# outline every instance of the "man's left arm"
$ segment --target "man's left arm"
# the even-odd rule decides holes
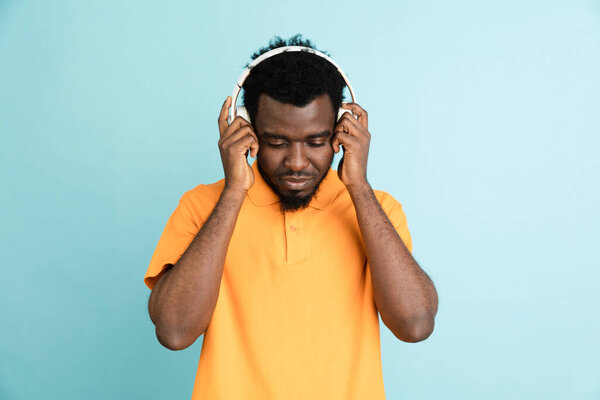
[[[408,342],[416,342],[424,340],[433,332],[434,320],[438,306],[438,298],[434,284],[413,258],[380,205],[366,178],[366,170],[370,140],[370,134],[368,130],[368,117],[366,111],[356,104],[343,104],[344,108],[350,109],[357,118],[345,113],[336,126],[332,143],[335,153],[342,146],[344,150],[344,155],[337,173],[346,186],[354,204],[371,272],[374,301],[384,324],[401,340]]]

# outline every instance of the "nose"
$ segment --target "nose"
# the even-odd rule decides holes
[[[309,166],[309,162],[304,151],[302,143],[295,143],[289,146],[289,150],[284,161],[284,167],[290,170],[298,172],[304,170]]]

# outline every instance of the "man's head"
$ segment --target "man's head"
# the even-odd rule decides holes
[[[341,106],[345,82],[335,67],[322,57],[306,52],[285,52],[268,59],[255,66],[243,85],[244,92],[243,96],[244,104],[259,139],[260,148],[257,158],[259,170],[264,179],[280,198],[282,209],[292,211],[304,208],[308,205],[328,171],[333,158],[331,143],[338,108]],[[314,48],[310,41],[302,39],[299,34],[286,41],[278,37],[271,41],[269,46],[261,49],[252,56],[252,60],[272,49],[289,45],[302,46]]]

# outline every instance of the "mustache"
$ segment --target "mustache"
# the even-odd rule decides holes
[[[315,175],[309,172],[297,171],[299,172],[289,171],[285,171],[278,173],[275,175],[279,178],[291,178],[310,177],[314,177]]]

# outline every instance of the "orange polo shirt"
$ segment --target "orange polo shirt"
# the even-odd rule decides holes
[[[344,184],[340,181],[335,170],[330,169],[317,194],[305,210],[281,213],[278,198],[262,178],[254,162],[255,182],[244,200],[227,252],[218,300],[211,320],[205,333],[191,400],[252,399],[268,400],[317,399],[337,400],[362,399],[376,400],[385,399],[380,350],[379,320],[373,297],[370,271],[353,204]],[[152,258],[144,280],[151,289],[157,276],[167,265],[176,263],[209,216],[217,202],[225,184],[223,180],[209,185],[200,185],[185,193],[169,219]],[[399,203],[386,192],[375,191],[378,201],[409,250],[412,246],[405,216]]]

